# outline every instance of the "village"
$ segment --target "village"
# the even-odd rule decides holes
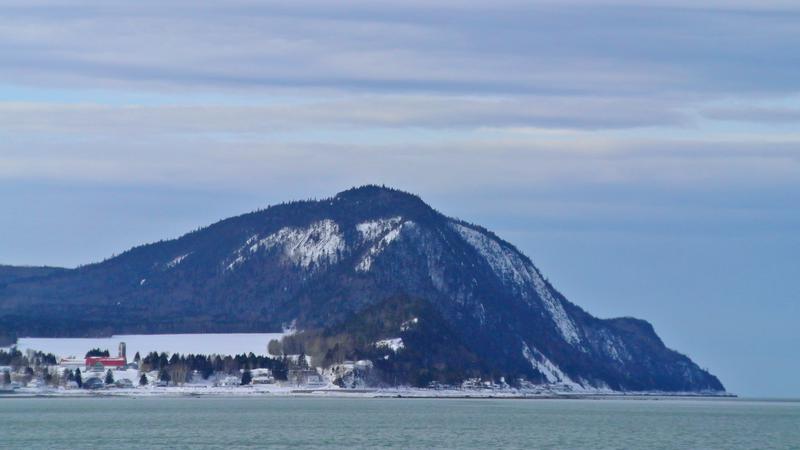
[[[59,358],[52,354],[26,348],[24,352],[12,347],[7,350],[0,350],[0,394],[45,395],[163,395],[178,394],[201,395],[205,394],[240,395],[264,393],[283,394],[340,394],[434,396],[471,396],[548,395],[556,392],[569,393],[572,389],[568,386],[545,386],[529,384],[519,389],[512,389],[502,380],[498,382],[470,378],[455,386],[433,382],[424,389],[370,385],[373,367],[370,360],[345,361],[325,369],[312,367],[306,355],[257,356],[252,353],[231,356],[213,355],[209,356],[172,354],[151,352],[143,356],[137,352],[129,358],[125,342],[119,342],[116,355],[112,356],[107,349],[89,348],[83,357],[72,356]]]
[[[192,388],[243,388],[259,386],[277,390],[321,388],[340,388],[344,380],[350,379],[350,386],[355,386],[360,371],[368,371],[371,365],[368,361],[346,362],[330,370],[325,374],[309,366],[306,355],[290,355],[279,358],[271,358],[249,355],[224,356],[214,355],[210,357],[191,355],[185,358],[181,355],[174,354],[169,359],[166,354],[152,353],[143,357],[138,352],[130,359],[127,353],[125,343],[120,341],[116,356],[111,356],[107,350],[89,349],[84,357],[72,357],[57,358],[53,355],[27,349],[24,353],[14,348],[7,352],[0,350],[0,370],[0,393],[22,392],[87,391],[97,391],[186,387]],[[199,358],[203,363],[203,369],[193,369],[191,364],[185,363],[188,358],[195,363]],[[331,381],[331,375],[338,381],[338,385]]]

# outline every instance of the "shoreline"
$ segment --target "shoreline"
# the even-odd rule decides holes
[[[730,393],[706,393],[622,392],[599,393],[595,392],[543,392],[539,393],[529,392],[501,391],[487,392],[441,391],[433,392],[422,389],[383,390],[355,389],[310,389],[250,390],[246,388],[222,389],[190,388],[163,388],[159,389],[120,389],[95,391],[87,390],[78,390],[42,392],[0,392],[0,400],[15,398],[159,398],[306,398],[420,399],[535,400],[681,400],[704,399],[731,400],[740,397]]]

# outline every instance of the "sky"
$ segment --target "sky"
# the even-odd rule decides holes
[[[522,249],[568,298],[599,317],[634,316],[649,320],[665,342],[717,375],[730,391],[746,396],[800,397],[800,257],[800,2],[751,0],[672,1],[586,0],[477,2],[466,0],[225,1],[5,0],[0,25],[0,264],[73,266],[97,261],[139,244],[176,236],[224,218],[288,200],[327,197],[352,186],[375,182],[414,192],[443,213],[484,225]]]

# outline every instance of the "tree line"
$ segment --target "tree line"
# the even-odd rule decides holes
[[[27,367],[50,366],[57,364],[56,356],[50,353],[46,353],[39,351],[32,352],[30,357],[15,348],[13,348],[9,351],[0,350],[0,366],[9,366],[16,370],[19,368]]]
[[[159,381],[181,384],[190,381],[192,374],[197,373],[205,380],[215,373],[238,374],[254,369],[266,368],[271,370],[276,380],[286,380],[288,369],[295,368],[296,364],[286,357],[272,358],[251,353],[231,356],[211,355],[185,355],[176,353],[169,355],[165,353],[151,352],[137,361],[138,353],[134,358],[134,362],[138,362],[140,371],[144,372],[157,371]]]

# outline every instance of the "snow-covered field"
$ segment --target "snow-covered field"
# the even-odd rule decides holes
[[[92,348],[108,349],[112,356],[116,356],[117,350],[120,342],[125,342],[129,361],[138,351],[142,357],[150,351],[187,354],[209,354],[232,355],[251,352],[257,355],[268,355],[267,346],[272,339],[279,339],[292,331],[281,333],[249,333],[227,334],[166,334],[144,335],[117,335],[101,338],[20,338],[17,343],[17,347],[21,352],[30,349],[55,354],[58,358],[76,357],[81,358]]]

